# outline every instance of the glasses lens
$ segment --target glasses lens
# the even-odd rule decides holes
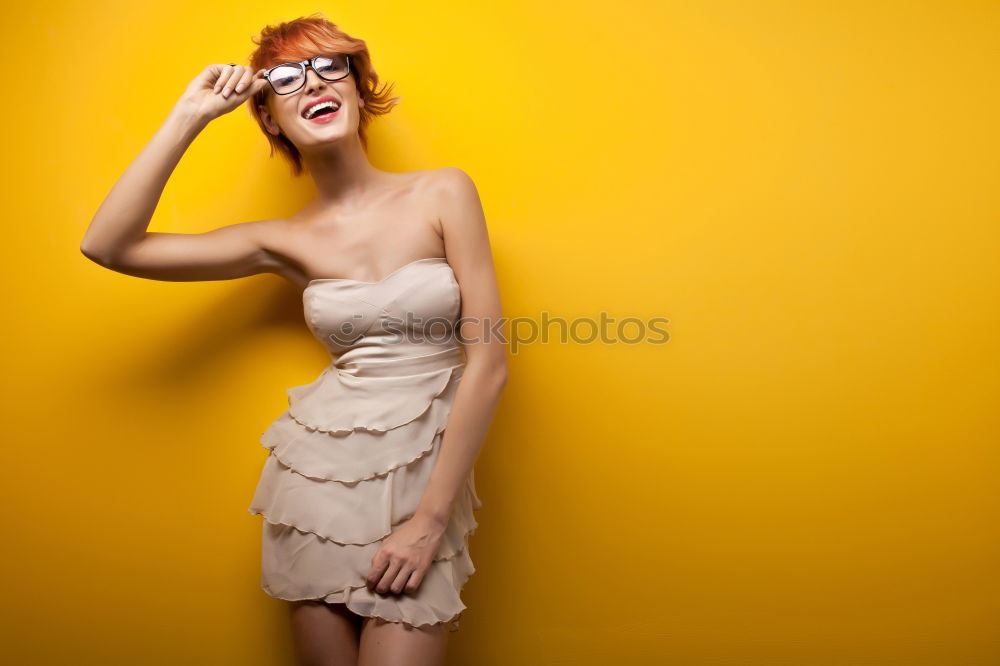
[[[337,80],[346,77],[348,73],[348,68],[346,56],[341,55],[336,55],[331,57],[318,57],[314,59],[313,64],[315,69],[320,76],[327,80]]]
[[[270,74],[270,80],[275,89],[278,94],[287,94],[297,89],[302,85],[303,77],[303,68],[297,65],[281,65],[274,68]]]
[[[305,68],[297,64],[289,64],[287,65],[280,65],[271,70],[270,79],[275,90],[279,94],[288,94],[300,88],[303,84]],[[320,77],[328,81],[335,81],[345,78],[349,72],[348,59],[343,55],[335,55],[330,57],[316,57],[313,61],[313,68]]]

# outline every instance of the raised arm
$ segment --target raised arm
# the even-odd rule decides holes
[[[160,128],[115,184],[90,223],[80,247],[84,255],[99,264],[117,272],[154,279],[178,281],[230,279],[274,270],[278,265],[275,257],[268,252],[266,238],[280,221],[263,220],[234,224],[198,234],[156,233],[147,229],[167,181],[182,156],[199,133],[211,120],[232,110],[266,85],[266,80],[246,67],[210,65],[191,82]]]

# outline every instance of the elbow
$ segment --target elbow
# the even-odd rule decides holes
[[[101,266],[115,270],[116,260],[115,253],[106,247],[101,247],[85,237],[80,246],[81,253],[87,258]]]
[[[89,259],[97,263],[101,263],[99,253],[89,246],[86,241],[83,241],[80,246],[80,250],[83,255]]]
[[[507,383],[508,373],[506,359],[495,360],[477,357],[468,360],[467,364],[466,375],[473,369],[477,377],[482,378],[490,387],[495,387],[497,391],[501,391]]]
[[[83,255],[92,261],[102,266],[108,267],[110,263],[109,257],[89,246],[85,242],[80,245],[80,250]]]
[[[502,391],[507,384],[508,376],[508,370],[506,362],[504,362],[494,367],[492,371],[492,375],[497,385],[498,389]]]

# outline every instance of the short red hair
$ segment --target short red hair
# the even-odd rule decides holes
[[[269,25],[262,30],[259,38],[251,38],[258,47],[250,54],[249,65],[253,71],[274,66],[282,62],[304,60],[316,54],[344,53],[350,56],[351,75],[354,79],[359,98],[364,99],[364,106],[360,107],[359,137],[363,147],[367,150],[366,128],[378,116],[387,114],[402,98],[390,96],[393,84],[378,89],[379,78],[373,67],[365,41],[352,37],[341,30],[320,12],[316,12],[307,17],[302,17],[273,26]],[[267,95],[274,94],[268,84],[247,102],[249,110],[271,144],[271,157],[277,149],[289,162],[294,176],[300,175],[303,170],[301,154],[283,133],[275,136],[267,132],[257,106],[266,106]]]

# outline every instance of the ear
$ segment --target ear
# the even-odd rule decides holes
[[[265,127],[270,134],[277,136],[281,134],[281,129],[274,121],[265,105],[259,105],[258,109]]]

